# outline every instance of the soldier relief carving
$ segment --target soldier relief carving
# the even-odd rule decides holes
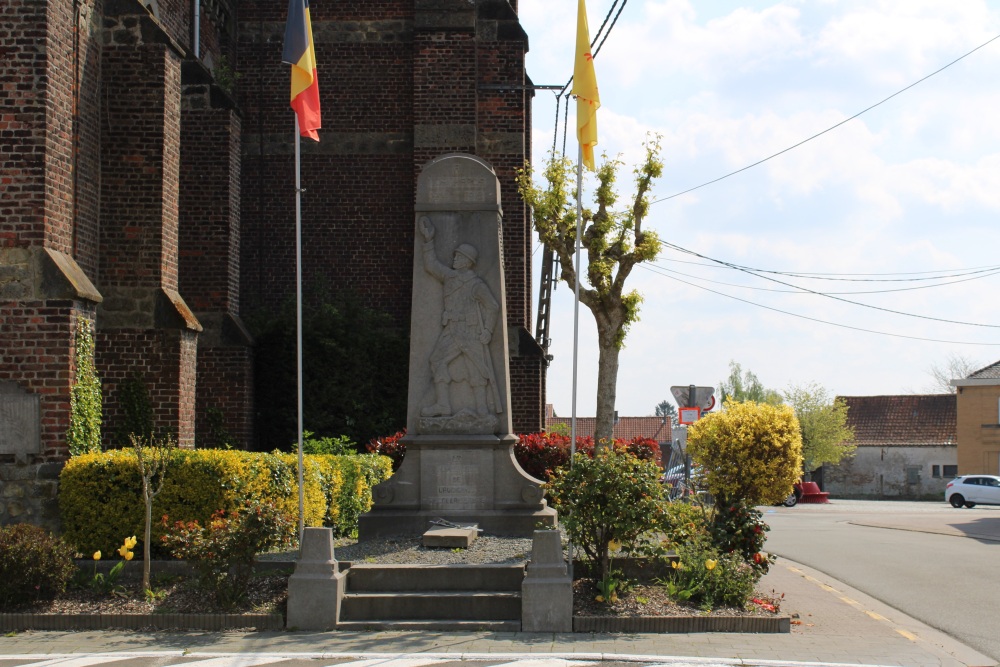
[[[443,301],[440,322],[442,328],[428,360],[434,389],[433,395],[420,410],[420,429],[430,432],[472,434],[493,432],[498,424],[497,415],[503,410],[495,372],[489,349],[500,312],[500,305],[486,283],[475,271],[479,250],[466,242],[454,248],[452,266],[447,266],[438,260],[434,246],[435,228],[427,216],[420,216],[418,228],[423,240],[423,269],[443,285]]]

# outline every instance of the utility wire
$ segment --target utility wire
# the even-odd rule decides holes
[[[933,284],[877,290],[861,290],[841,292],[822,292],[823,296],[837,294],[880,294],[919,290],[946,286],[969,281],[976,280],[1000,274],[1000,268],[990,273],[968,277],[957,280]],[[768,288],[737,284],[714,280],[662,267],[654,263],[650,264],[662,271],[713,284],[765,292],[803,294],[800,288],[790,289]]]
[[[946,274],[942,270],[935,271],[883,273],[870,274],[864,273],[858,274],[816,273],[799,273],[760,269],[727,262],[725,268],[736,268],[757,273],[763,273],[808,279],[853,282],[909,282],[933,280],[937,280],[945,278],[960,277],[991,272],[1000,270],[1000,265],[952,270],[956,273]],[[903,275],[920,275],[933,273],[937,275],[914,278],[853,278],[841,276],[863,276],[878,275],[882,276]],[[718,268],[717,260],[711,260],[716,263],[695,262],[673,259],[663,259],[666,261]]]
[[[751,164],[699,185],[671,195],[654,200],[650,204],[669,200],[718,182],[759,165],[794,149],[839,127],[886,102],[943,71],[1000,38],[999,34],[986,42],[978,46],[935,71],[887,97],[838,123],[791,146]]]
[[[987,328],[996,328],[1000,329],[1000,325],[966,322],[915,314],[867,304],[797,286],[777,279],[755,273],[746,269],[728,263],[721,260],[717,260],[683,248],[667,242],[662,242],[668,247],[726,266],[757,277],[790,287],[796,288],[804,292],[824,297],[845,303],[903,316],[940,322],[944,323]]]
[[[664,276],[695,288],[748,304],[801,319],[861,332],[913,340],[939,343],[999,347],[1000,343],[987,343],[947,340],[921,337],[862,328],[803,315],[764,305],[702,286],[671,276]],[[639,267],[657,274],[663,275],[654,269],[641,263]]]

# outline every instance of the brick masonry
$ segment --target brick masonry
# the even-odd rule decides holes
[[[200,60],[193,58],[191,3],[187,0],[4,0],[0,13],[0,378],[41,398],[41,451],[25,463],[0,454],[0,524],[24,519],[52,524],[55,478],[66,451],[75,323],[81,317],[97,322],[97,368],[103,382],[107,433],[113,433],[122,415],[116,396],[122,382],[137,372],[146,378],[158,426],[175,431],[185,446],[226,434],[238,445],[252,445],[252,342],[239,318],[257,307],[273,308],[294,293],[294,211],[292,119],[288,106],[288,66],[280,64],[286,5],[219,0],[201,3]],[[499,0],[355,0],[312,7],[324,117],[321,143],[303,142],[303,245],[306,282],[360,293],[368,305],[390,314],[404,331],[409,321],[416,177],[425,162],[451,151],[473,152],[494,166],[501,183],[504,209],[503,235],[509,327],[516,334],[511,364],[514,422],[517,431],[538,431],[543,423],[545,375],[541,351],[531,344],[530,220],[516,193],[513,174],[530,154],[530,93],[524,67],[527,40],[509,3]]]

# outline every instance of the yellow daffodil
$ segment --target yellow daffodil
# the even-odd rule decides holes
[[[705,568],[711,571],[715,568],[717,564],[717,560],[708,559],[705,562]]]
[[[609,550],[615,552],[619,551],[621,547],[621,543],[616,540],[611,540],[608,545]]]
[[[125,539],[125,545],[129,550],[134,549],[137,544],[137,539],[135,535],[131,537]]]
[[[599,602],[603,602],[606,600],[605,599],[602,595],[598,595],[595,597],[595,601]]]
[[[93,556],[93,560],[97,561],[101,559],[102,555],[101,551],[99,550],[94,552]]]
[[[121,557],[127,559],[127,554],[131,553],[129,549],[124,545],[118,549],[118,552]]]
[[[683,568],[682,562],[678,561],[671,561],[671,565],[673,569],[678,570]]]
[[[130,561],[134,557],[134,553],[131,551],[126,551],[123,555],[126,561]]]

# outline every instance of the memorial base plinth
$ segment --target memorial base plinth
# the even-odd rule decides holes
[[[421,435],[403,438],[407,451],[401,467],[390,479],[376,486],[373,492],[374,508],[359,518],[359,540],[392,535],[421,535],[434,526],[431,522],[440,519],[463,526],[477,523],[485,535],[530,537],[539,526],[554,527],[557,523],[557,512],[546,505],[541,481],[531,477],[517,464],[513,452],[514,436],[458,435]]]

